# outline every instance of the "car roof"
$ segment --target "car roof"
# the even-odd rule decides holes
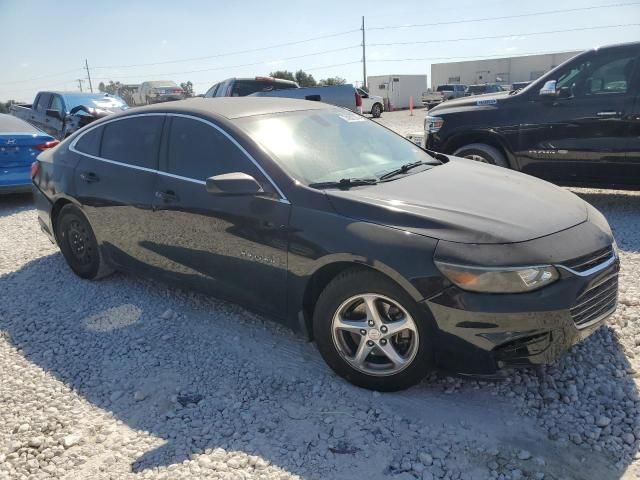
[[[206,116],[220,116],[228,119],[297,111],[339,109],[330,105],[314,101],[301,100],[278,97],[249,97],[242,97],[190,98],[185,100],[149,105],[130,109],[125,112],[116,115],[121,116],[126,116],[144,113],[169,113],[198,114]],[[112,115],[106,118],[113,118]]]
[[[25,121],[19,118],[12,115],[6,114],[0,114],[0,134],[5,133],[22,133],[39,134],[46,135],[32,125]]]

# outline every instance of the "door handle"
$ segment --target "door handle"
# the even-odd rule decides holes
[[[599,117],[617,117],[621,116],[621,112],[611,111],[600,111],[602,112],[598,112],[595,114]]]
[[[99,181],[99,177],[93,172],[83,172],[80,174],[80,178],[87,183],[94,183]]]
[[[166,202],[175,202],[179,201],[179,197],[171,190],[166,190],[168,191],[156,191],[155,193],[155,197]]]

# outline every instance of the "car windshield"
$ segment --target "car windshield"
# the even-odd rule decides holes
[[[149,82],[149,85],[154,88],[177,88],[177,84],[175,82],[171,81],[151,81],[153,82]]]
[[[112,111],[121,110],[125,110],[129,107],[124,100],[117,96],[106,94],[85,95],[79,94],[77,95],[65,95],[64,99],[66,105],[67,111],[71,111],[74,108],[81,105],[90,108],[95,108]]]
[[[484,93],[486,89],[486,85],[475,85],[473,86],[469,86],[467,90],[467,92],[476,94],[480,93]]]
[[[252,138],[269,151],[282,168],[294,178],[307,185],[317,183],[337,181],[343,179],[378,178],[382,175],[410,163],[418,162],[439,163],[434,158],[411,142],[370,120],[348,111],[317,110],[313,111],[290,112],[267,116],[246,117],[236,121]]]

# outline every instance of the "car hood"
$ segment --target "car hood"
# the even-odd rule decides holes
[[[499,92],[493,93],[462,97],[445,101],[429,110],[429,115],[430,115],[447,110],[458,109],[479,108],[490,108],[510,98],[509,92]]]
[[[449,162],[415,174],[370,186],[357,187],[347,190],[326,190],[328,198],[338,213],[355,219],[381,224],[438,239],[463,243],[508,243],[521,242],[555,233],[574,226],[587,220],[587,204],[572,193],[539,179],[503,168],[451,156]]]

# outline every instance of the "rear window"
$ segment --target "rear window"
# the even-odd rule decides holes
[[[95,156],[99,156],[100,147],[100,143],[102,136],[104,128],[102,127],[98,127],[82,135],[75,145],[75,149],[82,153],[83,153]]]
[[[109,123],[104,126],[100,157],[136,166],[153,169],[157,169],[157,159],[164,116],[146,116],[142,117],[127,118]]]
[[[467,91],[471,93],[477,94],[478,93],[484,93],[486,89],[486,86],[484,85],[475,85],[477,86],[472,86],[468,87]]]
[[[439,92],[444,91],[453,91],[455,87],[452,85],[441,85],[437,87],[437,91]]]
[[[35,134],[40,132],[38,130],[30,124],[14,116],[5,114],[0,114],[0,133],[31,133]]]
[[[263,92],[276,90],[296,88],[296,85],[286,82],[282,82],[266,80],[236,80],[233,85],[231,96],[247,96],[259,92]]]

